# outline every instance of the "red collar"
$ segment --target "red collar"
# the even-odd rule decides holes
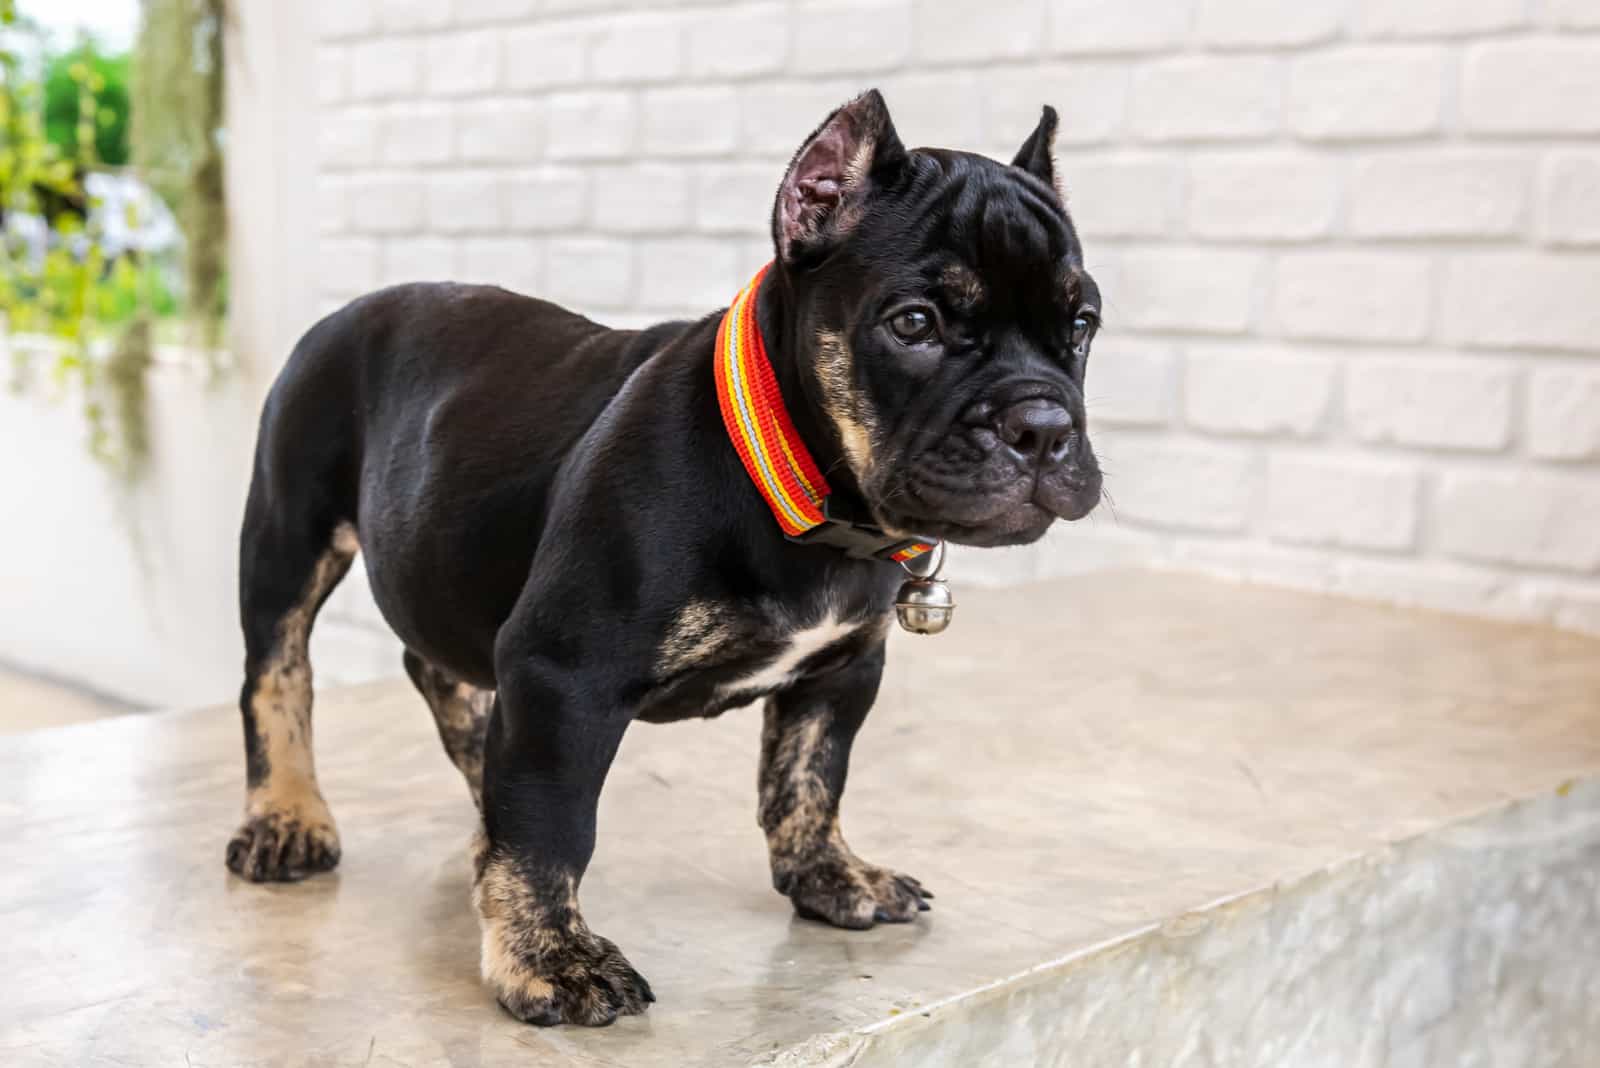
[[[715,379],[719,404],[727,432],[747,472],[785,534],[791,540],[832,545],[858,557],[874,557],[904,562],[933,550],[933,540],[895,537],[868,523],[854,522],[829,512],[830,487],[798,433],[784,405],[756,318],[757,294],[770,264],[762,268],[732,302],[719,327],[715,349]]]

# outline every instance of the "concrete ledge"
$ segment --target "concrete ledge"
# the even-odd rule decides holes
[[[582,894],[591,924],[621,944],[661,996],[649,1014],[598,1032],[529,1030],[503,1017],[478,985],[465,850],[474,815],[416,696],[386,685],[324,695],[317,717],[319,766],[346,845],[340,873],[291,887],[253,887],[227,877],[220,856],[241,800],[238,729],[231,709],[137,718],[0,739],[0,853],[17,860],[0,868],[0,1063],[689,1065],[1074,1064],[1574,1064],[1600,1041],[1594,960],[1600,959],[1600,642],[1535,627],[1490,624],[1175,576],[1126,572],[1007,592],[962,590],[957,626],[941,639],[903,639],[853,765],[844,829],[862,856],[915,873],[940,896],[921,923],[854,934],[796,920],[768,886],[761,837],[753,822],[757,716],[631,731],[602,805],[600,846]]]

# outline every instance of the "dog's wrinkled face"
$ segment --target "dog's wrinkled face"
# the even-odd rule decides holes
[[[780,188],[773,224],[779,261],[792,283],[801,359],[814,367],[807,381],[869,506],[884,527],[979,545],[1021,544],[1038,538],[1056,518],[1077,519],[1089,513],[1099,501],[1101,475],[1087,436],[1083,389],[1087,359],[1102,307],[1097,285],[1082,267],[1082,251],[1059,192],[1050,151],[1057,117],[1050,108],[1010,166],[963,152],[903,149],[875,90],[840,108],[801,148]]]

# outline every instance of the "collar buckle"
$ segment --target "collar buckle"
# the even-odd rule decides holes
[[[902,538],[889,534],[874,524],[837,514],[836,496],[824,497],[821,503],[823,522],[797,535],[785,535],[789,541],[802,544],[823,545],[840,550],[852,558],[890,560],[903,553],[935,543],[934,539],[912,537]],[[923,549],[911,555],[920,555],[928,550]]]

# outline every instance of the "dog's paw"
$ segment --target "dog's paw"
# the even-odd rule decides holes
[[[485,971],[501,1006],[518,1019],[541,1027],[565,1023],[588,1026],[609,1026],[618,1016],[641,1014],[655,998],[649,984],[609,939],[585,931],[564,937],[557,944],[545,947],[535,964],[502,960],[499,966]]]
[[[867,929],[878,923],[906,923],[931,907],[928,902],[934,896],[915,878],[869,864],[849,853],[831,851],[813,858],[774,879],[775,887],[790,898],[797,913],[803,917],[850,929]]]
[[[249,815],[228,843],[226,854],[227,868],[252,882],[296,881],[317,873],[332,870],[339,862],[341,851],[338,834],[325,805],[319,809],[296,813],[268,812]]]

